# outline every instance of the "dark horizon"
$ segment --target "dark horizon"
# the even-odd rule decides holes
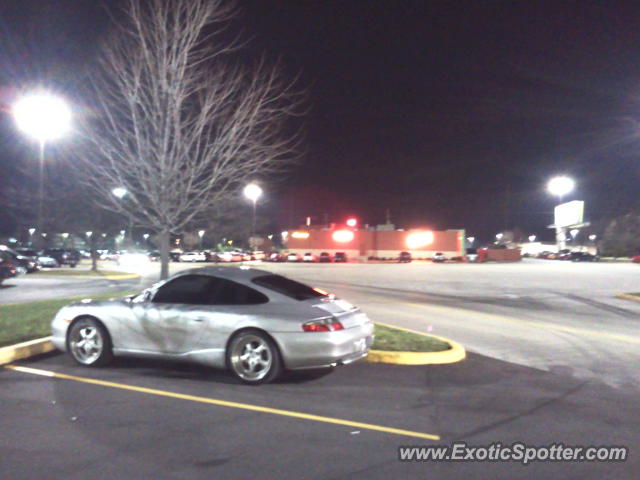
[[[636,40],[640,19],[640,5],[624,2],[433,2],[301,1],[267,0],[240,2],[242,13],[233,23],[251,37],[250,52],[280,59],[289,75],[300,74],[300,85],[308,90],[310,112],[304,119],[306,137],[302,164],[266,198],[262,213],[273,217],[284,228],[300,225],[308,215],[317,223],[342,221],[353,214],[364,224],[385,223],[387,210],[398,227],[465,228],[469,234],[487,240],[499,231],[515,227],[550,240],[554,199],[545,190],[546,181],[557,173],[575,177],[577,190],[565,200],[586,200],[586,219],[602,222],[638,207],[640,90],[640,44]],[[0,31],[16,48],[4,52],[5,71],[0,88],[5,92],[22,86],[11,84],[44,80],[61,86],[73,76],[73,67],[93,59],[99,37],[109,25],[104,9],[92,1],[50,0],[3,3]],[[2,167],[30,155],[31,144],[17,135],[5,111],[1,123]]]

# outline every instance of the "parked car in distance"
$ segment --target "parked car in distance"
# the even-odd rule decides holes
[[[0,249],[10,256],[19,273],[32,273],[39,270],[40,267],[35,257],[27,256],[22,255],[16,251],[4,245],[0,245]]]
[[[179,256],[179,262],[203,262],[207,260],[207,258],[204,252],[191,251],[183,253]]]
[[[251,252],[251,260],[263,260],[267,257],[266,256],[265,252],[261,251],[255,251]]]
[[[412,261],[412,257],[410,252],[405,251],[401,251],[399,255],[398,260],[399,263],[409,263]]]
[[[0,283],[1,285],[6,278],[12,278],[20,274],[19,273],[14,258],[7,252],[0,249]]]
[[[280,262],[284,261],[283,256],[278,252],[272,252],[267,255],[267,256],[265,260],[269,262]]]
[[[374,327],[367,315],[355,306],[330,294],[282,276],[246,267],[205,267],[184,271],[156,284],[139,294],[105,301],[82,300],[63,307],[55,316],[51,325],[53,343],[59,350],[67,351],[76,362],[85,366],[98,366],[106,364],[115,356],[140,356],[191,361],[218,368],[227,368],[242,381],[248,384],[266,383],[275,380],[285,370],[328,368],[351,363],[366,356],[374,340]],[[157,319],[153,329],[148,329],[148,318]]]
[[[319,256],[319,262],[324,263],[329,263],[333,260],[332,259],[331,255],[327,252],[321,252]]]
[[[298,262],[300,259],[297,253],[288,253],[287,256],[287,262]]]
[[[74,250],[69,249],[57,248],[48,248],[43,251],[44,255],[54,258],[58,263],[60,265],[68,265],[72,268],[76,267],[80,260],[80,256],[78,252]]]
[[[227,251],[225,252],[221,252],[217,254],[218,260],[222,262],[238,262],[242,261],[244,256],[242,253],[233,251],[234,252]]]
[[[475,248],[467,248],[466,251],[465,259],[467,262],[474,263],[478,261],[478,256],[477,249]]]
[[[443,252],[436,252],[432,258],[432,261],[437,263],[441,263],[446,261],[447,259]]]
[[[15,252],[18,254],[21,261],[24,259],[26,262],[27,273],[32,273],[39,270],[41,266],[39,261],[37,252],[32,249],[21,247],[15,249]]]
[[[336,252],[334,256],[334,262],[338,263],[339,262],[346,263],[348,260],[346,252]]]
[[[586,252],[574,251],[576,252],[571,252],[570,257],[569,259],[574,262],[581,262],[586,261],[588,262],[599,261],[599,257],[590,253]]]
[[[632,262],[635,263],[640,263],[640,254],[638,255],[634,255],[636,256],[632,257]]]
[[[571,255],[572,253],[570,249],[563,249],[558,252],[558,253],[555,258],[555,259],[562,260],[569,260],[571,259]]]
[[[60,266],[60,265],[55,258],[49,256],[44,254],[45,253],[40,252],[39,254],[38,252],[38,262],[42,268],[56,268]]]
[[[317,258],[315,255],[309,252],[308,252],[304,254],[302,259],[304,263],[305,262],[316,262]]]
[[[148,253],[148,257],[150,261],[155,262],[160,261],[161,257],[161,252],[156,250],[157,251],[151,251]]]

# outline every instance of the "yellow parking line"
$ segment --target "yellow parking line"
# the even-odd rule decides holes
[[[396,435],[407,436],[437,441],[441,438],[436,435],[376,425],[304,413],[261,406],[177,393],[173,392],[140,387],[124,384],[74,376],[56,372],[12,365],[8,365],[4,368],[24,373],[80,382],[148,394],[221,406],[284,416],[363,429],[383,432]]]
[[[456,308],[410,302],[397,302],[410,306],[428,310],[444,312],[468,317],[476,319],[483,319],[492,321],[505,322],[538,328],[559,331],[561,332],[602,338],[629,343],[640,344],[640,338],[627,335],[607,333],[607,332],[553,324],[542,322],[518,319],[496,315],[477,312],[473,312]]]

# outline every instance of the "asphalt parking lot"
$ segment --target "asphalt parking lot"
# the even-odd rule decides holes
[[[324,374],[290,376],[275,384],[253,388],[239,384],[228,373],[182,364],[137,360],[120,360],[106,369],[88,369],[74,365],[66,355],[49,355],[19,365],[69,375],[75,378],[54,378],[5,368],[0,374],[2,406],[12,415],[2,414],[0,449],[3,453],[0,475],[3,479],[200,478],[298,478],[302,479],[375,478],[443,478],[467,476],[474,478],[630,478],[640,467],[637,457],[618,464],[571,463],[567,464],[540,463],[527,466],[511,463],[407,463],[398,461],[398,446],[446,444],[458,439],[473,444],[525,442],[534,446],[561,442],[566,445],[598,444],[637,445],[639,426],[637,397],[615,394],[609,387],[510,364],[472,354],[465,362],[446,366],[410,367],[360,363]],[[438,436],[439,440],[267,412],[248,411],[245,406],[259,406]],[[202,398],[233,403],[229,406],[202,402]],[[110,383],[105,386],[77,380],[96,379]],[[152,389],[156,392],[126,390],[124,386]],[[165,396],[165,392],[182,395],[178,398]]]
[[[557,262],[525,262],[514,265],[268,265],[264,267],[327,288],[358,304],[372,319],[444,335],[464,343],[469,357],[459,364],[415,367],[360,363],[317,374],[289,376],[277,383],[254,388],[239,384],[228,373],[182,364],[123,359],[101,370],[77,367],[66,355],[54,354],[18,363],[41,372],[0,369],[0,430],[11,434],[0,436],[0,478],[153,478],[363,478],[637,478],[640,465],[635,449],[640,439],[640,381],[637,369],[639,304],[613,298],[616,292],[639,290],[637,265],[592,265]],[[475,445],[521,442],[531,445],[610,445],[630,447],[630,457],[625,463],[541,463],[525,466],[516,463],[444,462],[405,463],[398,460],[398,446],[448,444],[459,440]],[[44,371],[70,376],[55,378]],[[152,282],[150,274],[139,285]]]

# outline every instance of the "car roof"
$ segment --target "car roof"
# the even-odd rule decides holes
[[[173,276],[172,278],[188,274],[206,275],[219,277],[237,281],[249,281],[254,278],[266,275],[271,275],[274,273],[267,271],[244,266],[234,267],[212,267],[195,268],[183,271]]]

